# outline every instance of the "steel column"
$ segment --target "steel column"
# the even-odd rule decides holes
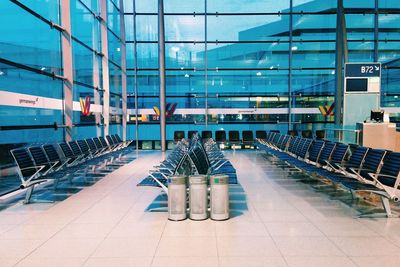
[[[375,13],[374,22],[374,62],[378,62],[379,36],[379,5],[378,0],[375,0],[375,8],[374,15]]]
[[[135,115],[135,119],[136,117],[135,123],[136,149],[137,151],[139,147],[139,134],[138,111],[139,113],[138,104],[138,94],[137,73],[137,49],[136,28],[136,1],[132,0],[133,2],[133,26],[134,46],[134,89]]]
[[[100,15],[101,21],[100,28],[101,42],[102,48],[101,46],[102,60],[102,71],[103,93],[103,109],[104,131],[104,135],[109,135],[109,122],[110,100],[109,72],[108,51],[108,41],[107,18],[107,0],[100,0]]]
[[[347,53],[345,46],[345,38],[347,44],[346,26],[344,20],[344,15],[343,0],[337,0],[337,10],[336,33],[336,43],[335,66],[335,87],[336,85],[335,92],[335,125],[341,125],[343,121],[343,70],[343,62],[344,54]]]
[[[166,152],[166,95],[165,72],[165,44],[164,13],[164,9],[163,0],[158,0],[158,44],[159,66],[159,82],[160,90],[159,94],[160,102],[160,126],[161,148],[162,152]]]
[[[126,42],[125,29],[124,6],[124,2],[125,1],[121,0],[119,1],[120,5],[120,28],[121,50],[121,68],[122,96],[122,137],[125,142],[127,138],[127,85],[126,62],[126,45],[125,40]]]
[[[207,0],[204,0],[205,6],[205,39],[204,37],[205,43],[204,62],[204,66],[205,74],[204,72],[205,84],[205,122],[206,130],[208,127],[208,56],[207,49],[208,51],[207,40]]]
[[[63,75],[65,79],[63,83],[64,107],[64,123],[65,127],[64,136],[65,141],[72,141],[73,113],[73,79],[72,47],[71,32],[70,9],[70,0],[61,0],[60,4],[61,20],[61,25],[63,29],[61,33],[62,62],[63,71]]]
[[[291,111],[292,107],[292,63],[293,53],[292,49],[293,45],[293,13],[292,15],[293,9],[293,0],[290,0],[290,6],[289,27],[289,63],[288,61],[289,66],[288,81],[288,130],[292,130],[292,115]]]

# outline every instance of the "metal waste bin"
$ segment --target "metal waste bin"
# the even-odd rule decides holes
[[[187,219],[186,208],[186,175],[176,175],[172,176],[168,179],[168,219],[174,221],[178,221]]]
[[[210,218],[213,220],[225,220],[229,219],[229,177],[226,175],[214,175],[210,177]]]
[[[208,206],[208,198],[207,179],[207,175],[193,175],[189,177],[189,207],[190,213],[189,217],[193,220],[204,220],[208,218],[207,212]]]

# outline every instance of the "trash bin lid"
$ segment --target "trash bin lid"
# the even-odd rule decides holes
[[[186,184],[186,176],[184,175],[173,175],[168,178],[168,184],[170,184],[179,185]]]
[[[206,184],[207,182],[207,176],[205,175],[193,175],[189,176],[189,183],[192,184]]]
[[[210,184],[213,185],[225,185],[229,184],[229,177],[226,175],[212,175],[210,178]]]

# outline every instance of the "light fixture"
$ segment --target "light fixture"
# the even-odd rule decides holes
[[[296,46],[294,46],[290,49],[293,51],[297,51],[298,49],[298,47]]]
[[[257,72],[256,75],[257,76],[262,76],[262,73],[261,72]]]
[[[121,47],[117,47],[116,50],[118,52],[120,52],[121,49],[119,48]]]
[[[43,67],[39,70],[44,71],[47,69],[44,67]]]
[[[4,72],[0,70],[0,76],[4,75],[5,73]]]
[[[184,76],[187,78],[189,78],[189,74],[186,73]]]

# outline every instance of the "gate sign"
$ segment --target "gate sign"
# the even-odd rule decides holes
[[[369,77],[381,77],[381,64],[379,63],[346,63],[345,66],[345,77],[360,77],[358,78],[364,77],[368,78]]]

